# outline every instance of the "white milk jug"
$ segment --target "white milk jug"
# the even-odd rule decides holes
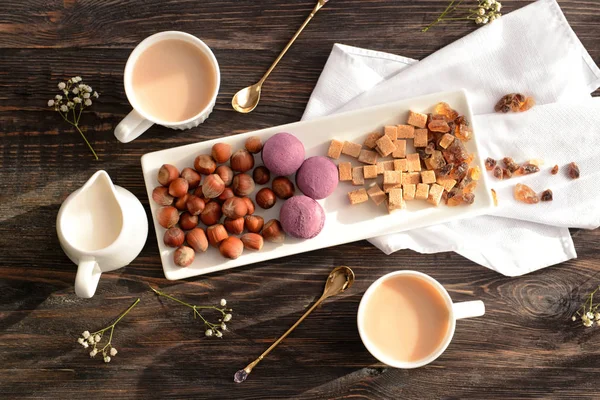
[[[113,184],[106,171],[99,170],[82,187],[71,194],[63,203],[58,213],[56,227],[60,244],[67,255],[78,267],[75,283],[75,291],[78,297],[89,298],[95,294],[101,273],[124,267],[133,261],[141,251],[147,239],[148,225],[146,214],[140,201],[129,191]]]

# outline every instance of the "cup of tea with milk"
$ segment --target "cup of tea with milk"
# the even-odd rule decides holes
[[[126,143],[138,137],[153,125],[157,124],[174,129],[187,129],[196,127],[206,120],[214,107],[220,84],[220,71],[216,58],[208,46],[201,40],[187,33],[176,31],[166,31],[149,36],[137,45],[128,58],[124,73],[124,85],[127,98],[133,109],[115,128],[115,136],[120,141]]]
[[[446,289],[432,277],[416,271],[402,270],[385,275],[374,282],[365,293],[359,305],[357,320],[360,337],[368,351],[380,361],[392,367],[407,369],[421,367],[434,361],[445,351],[452,339],[456,326],[456,320],[466,318],[481,316],[485,313],[484,303],[480,301],[453,303]]]

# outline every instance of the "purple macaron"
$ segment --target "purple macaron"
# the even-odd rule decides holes
[[[336,165],[326,157],[320,156],[316,156],[306,159],[296,173],[296,183],[298,187],[305,195],[314,199],[323,199],[329,196],[336,188],[338,184],[338,171]]]
[[[280,220],[283,230],[288,234],[294,237],[308,239],[317,236],[323,228],[325,221],[325,213],[320,204],[310,197],[299,195],[286,200],[281,209],[280,214]]]
[[[283,176],[294,174],[303,163],[305,155],[305,150],[301,141],[291,134],[282,132],[274,135],[265,142],[262,151],[262,159],[265,166],[269,169],[272,174]]]

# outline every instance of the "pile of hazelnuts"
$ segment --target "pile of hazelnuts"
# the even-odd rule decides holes
[[[243,252],[244,248],[250,250],[262,250],[264,240],[281,244],[285,239],[285,234],[278,219],[272,219],[265,223],[263,218],[255,214],[255,204],[249,197],[255,190],[255,184],[264,185],[270,181],[270,171],[264,166],[254,167],[254,154],[261,153],[262,145],[260,138],[253,136],[246,140],[244,149],[237,150],[232,154],[231,146],[226,143],[218,143],[213,146],[210,155],[202,154],[195,157],[194,168],[184,168],[181,172],[172,164],[163,164],[158,172],[158,181],[161,185],[154,189],[152,195],[153,201],[160,205],[157,215],[158,224],[167,229],[164,235],[164,242],[167,246],[177,248],[174,253],[174,261],[176,265],[183,267],[189,266],[195,258],[195,254],[207,251],[209,244],[217,248],[224,257],[236,260]],[[260,189],[255,196],[256,204],[263,209],[269,209],[274,206],[278,198],[284,200],[293,196],[295,189],[294,184],[286,177],[276,177],[272,182],[271,188],[267,187]]]

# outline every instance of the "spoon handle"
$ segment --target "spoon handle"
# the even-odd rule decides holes
[[[289,329],[267,349],[255,360],[247,366],[244,370],[248,375],[255,366],[289,335],[306,317],[328,297],[326,296],[321,296]]]
[[[318,1],[314,8],[310,14],[295,34],[288,43],[275,60],[270,67],[259,81],[259,85],[263,84],[274,69],[278,63],[283,57],[298,37],[314,16],[329,0],[318,0]]]

